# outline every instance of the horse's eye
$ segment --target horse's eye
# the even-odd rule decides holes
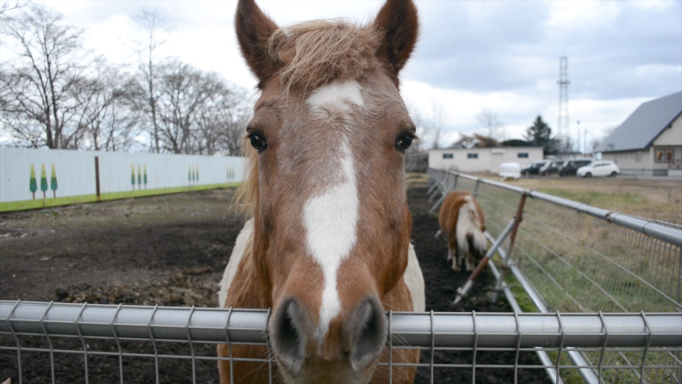
[[[397,137],[395,145],[396,149],[403,153],[411,146],[412,142],[415,138],[413,134],[409,132],[404,132],[406,133],[402,133]]]
[[[260,134],[254,133],[249,133],[248,137],[253,148],[256,149],[259,153],[263,151],[267,147],[267,143],[264,137],[263,138]]]

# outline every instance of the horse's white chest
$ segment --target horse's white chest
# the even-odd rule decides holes
[[[408,257],[408,264],[403,276],[406,285],[410,293],[413,305],[413,312],[425,312],[425,288],[423,276],[413,245],[410,243]]]
[[[228,297],[228,293],[233,280],[238,270],[239,264],[248,250],[248,246],[252,243],[252,239],[254,227],[254,220],[251,219],[246,222],[237,239],[220,284],[219,299],[219,307],[224,308]]]

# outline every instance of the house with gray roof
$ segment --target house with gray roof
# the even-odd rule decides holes
[[[613,160],[618,166],[623,174],[664,176],[671,175],[682,175],[682,92],[673,94],[643,103],[607,138],[598,146],[595,152],[601,152],[603,160]]]

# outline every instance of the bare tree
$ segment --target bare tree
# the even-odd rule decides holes
[[[17,0],[12,2],[10,1],[3,1],[0,5],[0,15],[2,15],[11,11],[16,10],[21,8],[27,4],[27,2],[22,2]]]
[[[416,134],[420,139],[415,147],[414,143],[411,149],[416,152],[427,149],[441,149],[444,131],[448,120],[448,115],[442,104],[435,101],[431,104],[431,114],[422,114],[414,105],[407,103],[408,112],[413,122],[416,126],[417,130]]]
[[[603,130],[600,137],[593,137],[590,141],[590,147],[593,153],[596,149],[597,149],[602,142],[609,138],[613,133],[619,126],[611,126]],[[587,131],[585,131],[585,137],[583,138],[587,144]]]
[[[15,17],[6,16],[2,18],[2,33],[13,43],[12,48],[19,58],[13,63],[4,63],[0,75],[0,110],[5,129],[10,135],[35,147],[45,146],[51,149],[76,147],[78,138],[81,133],[77,124],[71,124],[80,106],[78,100],[72,97],[75,86],[84,78],[88,67],[87,52],[82,48],[81,39],[83,30],[70,26],[61,25],[63,16],[36,4],[31,4],[25,12]]]
[[[497,113],[490,109],[482,109],[476,116],[476,120],[479,126],[484,129],[487,135],[484,136],[498,140],[502,139],[500,131],[503,124],[498,120]]]
[[[435,149],[439,149],[441,146],[441,142],[443,138],[444,129],[448,119],[448,115],[442,104],[434,101],[431,106],[432,108],[431,114],[428,120],[432,134],[432,143],[431,148]]]
[[[178,60],[171,60],[158,67],[159,77],[157,83],[159,94],[157,105],[160,145],[162,150],[173,153],[186,153],[213,154],[218,152],[220,139],[226,126],[237,119],[235,113],[241,98],[219,76],[213,73],[206,73]]]
[[[216,94],[205,106],[201,111],[197,122],[198,128],[196,135],[198,145],[197,152],[202,154],[205,147],[206,154],[238,155],[240,153],[246,125],[250,117],[251,108],[246,101],[245,92],[224,83]]]
[[[135,143],[135,139],[139,132],[139,109],[135,107],[135,100],[143,97],[144,90],[140,88],[138,83],[115,68],[100,63],[97,72],[97,76],[82,82],[81,87],[75,96],[81,99],[81,105],[78,122],[83,128],[84,148],[95,150],[114,151],[129,150]]]
[[[157,56],[159,47],[165,44],[166,40],[164,34],[171,31],[173,27],[166,19],[162,12],[158,10],[144,10],[133,18],[144,33],[144,39],[138,40],[133,40],[135,50],[138,56],[139,69],[142,82],[145,84],[147,109],[146,113],[150,127],[149,129],[152,140],[152,151],[157,153],[161,152],[161,134],[158,119],[158,101],[159,93],[156,82],[158,77],[158,58]]]

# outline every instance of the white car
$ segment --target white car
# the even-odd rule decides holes
[[[620,171],[617,165],[612,161],[595,161],[585,166],[578,168],[576,175],[579,177],[606,176],[616,177],[620,172]]]

